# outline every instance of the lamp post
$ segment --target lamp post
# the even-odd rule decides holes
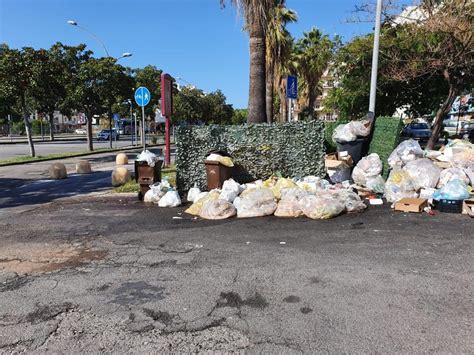
[[[67,23],[72,26],[79,28],[88,33],[95,39],[100,43],[104,50],[107,58],[112,58],[116,60],[117,61],[120,59],[130,57],[132,56],[132,53],[128,52],[123,53],[122,55],[116,58],[110,56],[110,55],[104,42],[96,35],[92,32],[86,28],[79,25],[76,21],[72,20],[68,20]],[[110,148],[112,148],[112,119],[113,118],[109,117],[109,136]],[[118,133],[119,132],[116,132],[115,139],[118,137],[116,137]]]
[[[370,90],[369,111],[369,115],[373,115],[375,120],[375,103],[376,99],[377,77],[378,66],[379,46],[380,33],[381,21],[381,16],[383,0],[377,0],[376,15],[373,52],[371,77]]]

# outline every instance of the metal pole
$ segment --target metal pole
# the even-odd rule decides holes
[[[130,122],[132,128],[133,126],[133,117],[132,106],[132,102],[130,99]],[[134,144],[134,130],[131,130],[131,143],[133,147]]]
[[[134,121],[135,125],[134,128],[135,140],[135,144],[138,145],[138,132],[137,119],[137,115],[136,113],[132,114],[134,115]]]
[[[292,99],[288,98],[288,122],[291,122],[291,100]]]
[[[142,108],[142,137],[143,151],[147,150],[146,149],[146,143],[145,120],[145,110],[143,105]]]
[[[8,117],[9,127],[9,131],[10,141],[12,141],[12,133],[11,131],[12,127],[11,116],[9,113]]]
[[[370,91],[369,112],[375,113],[376,90],[377,86],[378,57],[379,55],[379,44],[381,21],[381,16],[383,0],[377,0],[376,15],[373,52],[372,63],[371,80]]]

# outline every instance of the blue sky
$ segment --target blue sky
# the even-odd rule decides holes
[[[176,77],[180,77],[206,91],[221,89],[233,105],[238,108],[247,106],[249,57],[247,36],[242,30],[242,24],[230,6],[220,9],[219,0],[0,0],[0,41],[16,48],[27,46],[38,48],[49,48],[56,40],[73,46],[84,42],[99,56],[105,55],[104,50],[89,34],[67,24],[66,21],[71,19],[94,33],[102,39],[111,55],[116,57],[125,52],[133,52],[133,57],[121,59],[121,64],[136,67],[152,64]],[[356,35],[371,31],[372,25],[365,23],[347,23],[355,4],[360,4],[361,0],[287,0],[288,6],[298,12],[299,23],[290,25],[289,29],[295,37],[301,36],[302,32],[315,26],[332,35],[337,33],[347,40]]]

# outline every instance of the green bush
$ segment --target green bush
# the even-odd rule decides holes
[[[377,153],[380,157],[384,165],[383,176],[387,178],[388,172],[388,165],[387,160],[392,151],[393,151],[400,142],[400,138],[403,127],[403,122],[399,118],[389,117],[378,117],[376,120],[373,136],[368,153]]]
[[[176,161],[177,175],[177,185],[180,192],[186,191],[195,184],[202,189],[206,188],[206,176],[204,162],[210,151],[217,150],[222,151],[230,155],[235,162],[234,178],[241,183],[252,181],[256,179],[265,179],[278,172],[283,176],[295,177],[309,175],[324,176],[324,124],[319,121],[306,121],[302,122],[286,123],[269,125],[265,124],[234,126],[182,126],[177,129],[176,147],[177,151]]]

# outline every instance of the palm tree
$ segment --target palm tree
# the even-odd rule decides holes
[[[274,111],[274,90],[276,79],[275,71],[277,70],[276,66],[281,64],[287,60],[291,52],[293,38],[285,26],[290,22],[295,22],[297,19],[297,14],[292,10],[285,7],[285,0],[274,0],[274,6],[270,11],[266,34],[266,112],[267,122],[270,123],[273,121]]]
[[[340,41],[338,37],[333,41],[326,35],[316,28],[312,28],[309,32],[304,32],[303,37],[296,42],[292,60],[296,67],[296,69],[304,84],[305,90],[307,94],[307,101],[312,117],[314,110],[314,106],[316,98],[318,94],[318,84],[332,57]]]
[[[266,53],[265,46],[265,35],[270,11],[274,6],[275,0],[227,0],[240,11],[244,19],[245,24],[245,28],[249,35],[250,63],[249,98],[247,123],[261,123],[266,121],[265,97],[266,83],[266,79],[265,57]],[[227,1],[225,0],[219,0],[223,7]]]

